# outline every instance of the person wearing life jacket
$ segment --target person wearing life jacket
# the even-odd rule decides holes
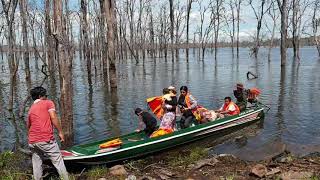
[[[162,106],[163,114],[160,120],[161,120],[160,124],[158,129],[151,134],[150,137],[152,138],[168,134],[174,132],[175,128],[176,113],[177,99],[176,95],[168,88],[164,88],[163,91],[162,102]]]
[[[249,89],[247,90],[248,94],[248,102],[252,104],[254,104],[258,102],[258,96],[260,95],[261,91],[260,89],[254,87],[254,88]]]
[[[226,97],[224,98],[225,102],[220,109],[215,112],[218,112],[219,113],[218,117],[222,118],[226,116],[231,116],[235,115],[240,114],[240,110],[238,106],[233,102],[232,103],[231,97]]]
[[[239,107],[240,111],[244,111],[246,109],[247,105],[247,95],[248,95],[247,91],[244,87],[242,83],[238,83],[236,84],[236,88],[233,92],[236,99],[236,105]]]
[[[164,88],[163,91],[163,101],[162,105],[163,113],[164,113],[161,119],[161,123],[160,124],[159,129],[168,129],[173,131],[175,128],[176,110],[177,102],[177,98],[175,94],[171,93],[170,89],[166,88]]]
[[[182,86],[180,89],[180,93],[181,93],[178,99],[178,106],[182,115],[181,114],[180,126],[182,129],[187,128],[192,124],[190,123],[195,123],[197,124],[196,116],[194,115],[198,107],[198,104],[194,97],[192,96],[188,90],[188,87],[186,86]]]

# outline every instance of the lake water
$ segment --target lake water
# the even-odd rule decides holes
[[[270,64],[267,59],[267,49],[260,49],[258,60],[250,57],[248,48],[240,48],[240,59],[232,58],[231,48],[219,48],[217,60],[215,61],[212,53],[207,52],[203,61],[198,60],[197,50],[194,55],[192,49],[189,58],[189,63],[186,62],[184,51],[180,50],[180,58],[172,62],[170,57],[166,62],[164,58],[146,59],[144,63],[135,64],[134,60],[122,60],[118,64],[118,88],[116,92],[110,92],[106,87],[100,74],[94,75],[92,88],[88,86],[85,63],[76,58],[74,62],[73,82],[74,88],[74,140],[75,144],[106,138],[112,136],[129,133],[137,128],[138,122],[132,110],[136,107],[146,108],[145,99],[152,96],[160,95],[163,88],[172,85],[178,88],[183,85],[188,86],[191,92],[196,98],[200,104],[210,109],[216,109],[220,107],[225,96],[233,96],[232,91],[236,82],[243,82],[247,88],[256,87],[262,89],[261,101],[271,107],[265,118],[263,127],[255,136],[249,136],[246,144],[240,147],[233,141],[227,141],[215,147],[214,151],[221,153],[232,153],[245,159],[262,159],[278,150],[280,146],[285,145],[287,149],[298,155],[320,150],[320,100],[320,62],[314,47],[303,47],[301,51],[301,64],[293,63],[292,58],[292,49],[288,49],[288,60],[286,68],[281,71],[279,49],[273,49]],[[25,122],[21,119],[14,122],[8,118],[9,116],[6,110],[9,88],[9,72],[7,66],[7,61],[5,57],[0,62],[3,67],[0,78],[0,151],[13,149],[16,141],[26,142]],[[21,61],[18,81],[16,91],[15,112],[18,108],[27,95],[23,69],[23,62]],[[48,90],[49,97],[58,103],[59,89],[58,78],[49,78],[44,85]],[[33,85],[39,85],[43,78],[41,71],[36,69],[32,62],[32,73]],[[248,71],[255,73],[260,77],[253,80],[247,80],[246,75]]]

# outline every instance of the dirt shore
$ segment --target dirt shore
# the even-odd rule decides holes
[[[122,164],[111,166],[79,167],[75,169],[69,170],[71,179],[81,180],[86,179],[90,180],[97,179],[126,179],[130,180],[141,179],[212,179],[224,179],[228,180],[237,179],[298,179],[305,179],[320,180],[320,153],[312,153],[306,156],[297,158],[293,156],[290,152],[285,151],[267,160],[255,162],[241,160],[233,155],[225,154],[216,155],[208,153],[208,149],[196,147],[186,150],[164,153],[147,157],[142,159],[127,161]],[[32,179],[32,169],[30,157],[19,153],[6,152],[1,154],[0,159],[0,179]],[[53,167],[45,166],[45,179],[59,179]]]

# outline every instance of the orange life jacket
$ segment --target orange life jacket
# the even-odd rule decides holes
[[[157,97],[152,97],[147,99],[148,106],[150,107],[151,111],[155,114],[158,119],[159,119],[163,116],[164,112],[164,111],[162,107],[163,100],[162,96],[155,96]]]
[[[162,109],[162,105],[165,99],[164,100],[164,96],[154,96],[156,97],[151,97],[146,100],[148,104],[148,105],[153,113],[154,113],[159,120],[160,120],[162,116],[163,116],[165,112],[163,108]],[[175,96],[174,94],[170,93],[170,97]]]
[[[256,88],[253,88],[249,89],[248,95],[248,99],[256,99],[256,97],[260,95],[261,91],[260,89]]]
[[[202,120],[201,119],[201,116],[199,111],[197,111],[201,108],[203,108],[202,106],[198,105],[197,106],[197,107],[193,109],[191,109],[191,111],[198,121]],[[185,102],[188,108],[192,107],[191,106],[190,95],[190,93],[187,93],[186,97],[185,95]]]
[[[230,109],[228,108],[232,105],[234,105],[235,109],[234,111],[231,111],[227,114],[231,115],[235,115],[240,114],[240,110],[238,106],[233,102],[230,102],[228,105],[224,104],[222,111],[226,111]]]

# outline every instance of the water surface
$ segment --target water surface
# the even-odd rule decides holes
[[[210,109],[216,109],[221,106],[222,100],[225,96],[232,96],[232,91],[236,82],[243,82],[247,88],[256,87],[262,89],[261,101],[272,108],[266,115],[263,128],[253,136],[249,136],[246,144],[240,147],[232,141],[228,141],[213,148],[218,153],[233,153],[245,159],[263,159],[284,145],[292,152],[301,155],[320,149],[320,103],[318,99],[320,95],[320,63],[314,47],[306,47],[301,49],[301,63],[294,63],[289,57],[286,69],[280,70],[280,57],[278,48],[273,49],[270,64],[267,58],[267,49],[261,49],[258,59],[250,58],[248,48],[240,48],[240,59],[233,58],[229,47],[219,49],[217,60],[215,60],[209,49],[203,61],[199,61],[197,51],[191,51],[188,64],[186,61],[184,51],[180,50],[180,57],[173,62],[170,58],[147,59],[136,65],[134,60],[121,60],[117,65],[119,83],[117,91],[111,92],[104,83],[98,67],[98,73],[92,76],[93,82],[92,86],[88,85],[85,63],[77,58],[74,62],[73,82],[74,88],[74,122],[75,144],[102,139],[131,132],[137,128],[138,124],[132,109],[136,107],[146,108],[145,99],[152,96],[160,95],[163,88],[173,84],[178,88],[183,85],[187,85],[192,93],[202,105]],[[0,151],[14,148],[18,136],[21,142],[26,142],[25,124],[23,120],[13,123],[6,110],[9,88],[9,73],[5,55],[4,59],[0,59],[0,66],[4,67],[1,72],[0,83],[0,106],[1,110],[0,123]],[[18,112],[18,108],[27,95],[23,69],[23,63],[20,63],[19,79],[16,88],[15,110]],[[59,85],[58,78],[50,77],[44,85],[48,90],[49,97],[58,103],[59,91]],[[33,62],[31,66],[32,72],[33,85],[37,85],[43,80],[43,75]],[[260,78],[252,80],[247,80],[246,75],[248,71],[256,73]],[[288,49],[288,57],[292,56],[291,49]]]

